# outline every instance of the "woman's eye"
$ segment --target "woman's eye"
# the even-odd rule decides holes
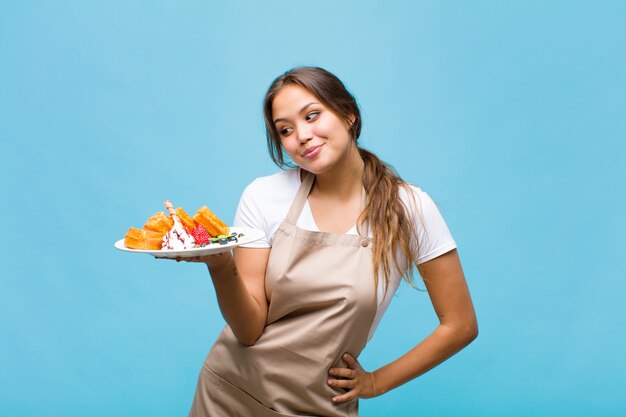
[[[279,129],[279,132],[281,136],[285,136],[289,134],[290,132],[290,128],[281,128],[283,129]]]
[[[315,111],[317,112],[312,112],[307,114],[306,119],[308,121],[315,119],[320,113],[320,112]]]

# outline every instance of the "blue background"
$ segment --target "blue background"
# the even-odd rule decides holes
[[[178,264],[120,252],[112,247],[130,225],[138,227],[168,199],[192,212],[205,203],[224,219],[231,220],[241,191],[253,178],[277,171],[266,154],[261,109],[262,96],[273,78],[294,65],[320,65],[336,73],[361,102],[364,124],[362,143],[393,164],[405,179],[422,187],[435,199],[455,236],[479,318],[480,336],[471,346],[436,369],[380,398],[361,401],[362,416],[555,416],[618,416],[626,413],[624,348],[626,344],[625,274],[626,59],[624,53],[626,1],[472,1],[318,2],[116,1],[0,1],[0,212],[5,232],[0,275],[0,411],[9,416],[179,416],[188,413],[201,363],[223,324],[209,277],[201,265]],[[424,338],[438,324],[426,294],[403,285],[361,360],[370,371],[396,358]]]

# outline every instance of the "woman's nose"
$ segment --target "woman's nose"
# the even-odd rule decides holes
[[[305,143],[311,139],[313,135],[312,134],[311,128],[306,123],[305,125],[299,126],[298,125],[297,131],[298,141],[301,143]]]

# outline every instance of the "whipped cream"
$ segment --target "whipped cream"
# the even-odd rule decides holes
[[[195,241],[193,237],[187,233],[181,224],[175,220],[174,225],[170,231],[163,237],[162,242],[162,249],[175,250],[179,250],[190,249],[194,247]]]

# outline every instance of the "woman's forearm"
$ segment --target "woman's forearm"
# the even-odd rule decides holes
[[[226,259],[216,265],[207,264],[216,293],[219,306],[223,316],[237,338],[246,345],[253,345],[261,334],[264,328],[266,320],[266,312],[251,295],[237,269],[234,258],[229,253],[224,255]]]
[[[430,335],[403,356],[383,367],[373,372],[375,377],[376,395],[380,395],[409,381],[421,375],[444,361],[462,349],[475,339],[478,333],[476,325],[472,325],[465,327],[454,328],[443,325],[439,325]]]

